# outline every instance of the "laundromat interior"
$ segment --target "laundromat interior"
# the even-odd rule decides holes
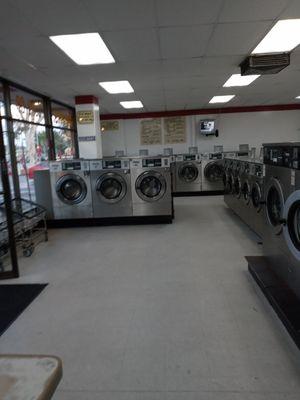
[[[300,0],[0,0],[0,392],[1,400],[300,400]]]

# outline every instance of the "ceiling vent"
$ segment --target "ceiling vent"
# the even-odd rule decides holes
[[[251,55],[244,60],[240,65],[241,69],[241,75],[254,75],[260,74],[258,75],[274,74],[278,73],[283,69],[290,65],[290,53],[274,53],[272,54],[263,54]]]

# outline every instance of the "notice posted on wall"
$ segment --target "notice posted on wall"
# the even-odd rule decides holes
[[[77,119],[77,123],[80,124],[92,124],[94,121],[94,114],[93,110],[88,110],[84,111],[77,111],[76,115]]]
[[[165,144],[169,144],[186,143],[186,118],[183,116],[177,116],[175,117],[169,117],[164,119],[164,140]]]
[[[140,144],[143,145],[158,145],[162,144],[162,129],[161,118],[156,118],[152,119],[146,119],[141,121],[140,140]]]
[[[111,131],[119,131],[119,121],[117,120],[104,120],[106,121],[101,121],[101,130],[102,132]]]

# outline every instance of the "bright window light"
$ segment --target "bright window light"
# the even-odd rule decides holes
[[[141,101],[123,101],[119,103],[121,104],[123,108],[128,109],[139,108],[143,108],[143,105]]]
[[[72,34],[66,35],[50,36],[50,39],[63,51],[78,65],[106,64],[115,62],[115,60],[99,34],[97,33],[86,33],[82,34]]]
[[[299,45],[300,41],[300,19],[289,19],[278,21],[253,51],[252,54],[272,53],[281,52],[288,52],[292,50]]]
[[[134,92],[134,90],[129,82],[125,80],[126,81],[117,81],[103,82],[99,82],[99,85],[109,93],[111,94],[124,93],[130,93]]]
[[[225,83],[223,86],[224,87],[232,87],[243,86],[247,86],[249,85],[259,77],[261,76],[259,75],[253,75],[243,76],[239,74],[233,74]]]
[[[226,103],[228,102],[236,96],[234,95],[226,95],[222,96],[215,96],[208,102],[212,104],[215,103]]]

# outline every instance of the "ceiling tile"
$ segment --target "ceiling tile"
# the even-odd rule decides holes
[[[181,0],[159,0],[156,2],[157,6],[158,21],[160,26],[188,25],[192,25],[215,22],[222,4],[222,0],[185,0],[184,2]]]
[[[210,41],[208,46],[207,55],[236,55],[249,54],[267,32],[271,26],[270,22],[251,22],[247,23],[218,24]]]
[[[172,60],[162,60],[162,72],[164,76],[189,76],[193,75],[193,76],[201,74],[201,67],[203,63],[203,58],[195,58]]]
[[[283,12],[280,16],[280,19],[296,18],[300,18],[300,4],[299,0],[292,0],[290,3],[290,4]]]
[[[155,29],[145,29],[141,30],[134,30],[116,31],[106,32],[102,35],[104,40],[108,46],[116,60],[117,61],[132,61],[136,60],[140,61],[151,60],[155,60],[160,58],[158,37],[156,33]]]
[[[152,27],[156,26],[155,19],[155,15],[154,0],[128,0],[124,1],[116,0],[87,0],[89,1],[81,0],[81,2],[84,6],[101,31],[106,31],[128,29]]]
[[[211,25],[203,25],[199,26],[184,27],[164,28],[160,28],[160,35],[162,58],[166,59],[171,58],[178,59],[183,58],[200,57],[204,54],[209,39],[212,32],[213,26]]]
[[[267,20],[271,20],[277,18],[289,2],[291,0],[262,0],[242,0],[225,0],[223,8],[219,18],[219,22],[235,22]]]
[[[77,0],[60,0],[44,1],[41,7],[40,0],[26,0],[26,6],[24,6],[24,0],[14,0],[14,4],[18,7],[20,11],[29,24],[38,29],[40,33],[48,36],[52,35],[89,32],[97,31],[97,26],[89,16],[86,11],[86,6],[85,6]]]

